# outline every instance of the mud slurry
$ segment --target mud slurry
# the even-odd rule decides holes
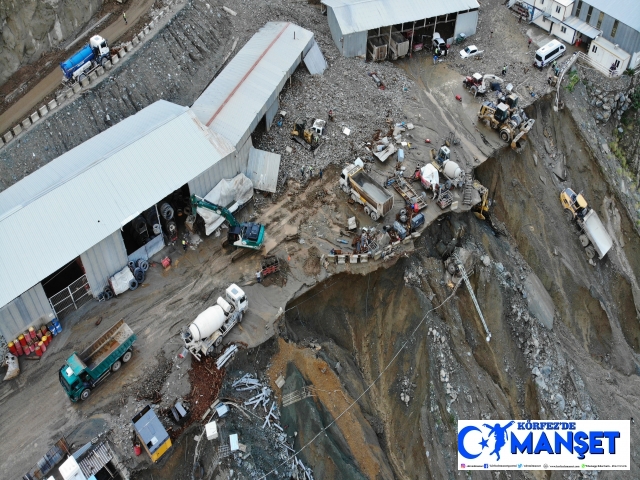
[[[450,215],[428,227],[416,245],[417,252],[390,268],[363,276],[337,275],[289,304],[285,320],[285,337],[303,347],[307,354],[322,359],[339,379],[345,396],[357,400],[358,417],[375,432],[387,467],[371,478],[448,478],[457,475],[456,452],[457,419],[538,419],[629,419],[640,414],[637,401],[640,391],[638,356],[637,275],[640,243],[586,148],[568,112],[553,112],[548,101],[537,102],[530,114],[538,120],[522,153],[502,150],[476,172],[482,184],[491,186],[492,218],[505,228],[497,229],[471,215]],[[614,239],[615,248],[594,266],[590,265],[574,229],[563,217],[558,193],[567,186],[584,193]],[[454,293],[445,283],[442,257],[461,247],[473,253],[471,283],[493,338],[487,343],[484,329],[468,292],[462,287]],[[529,276],[537,276],[553,301],[556,316],[550,330],[529,312],[525,282]],[[325,373],[306,368],[288,344],[276,355],[282,371],[300,385],[315,385]],[[320,478],[334,478],[339,464],[329,462],[325,453],[329,439],[323,435],[300,454]],[[315,432],[328,421],[321,414],[309,415],[309,405],[335,419],[338,413],[327,405],[331,400],[314,397],[298,408],[310,424],[306,428]],[[568,174],[564,183],[550,169],[564,156]],[[354,448],[350,430],[337,422],[350,453]],[[630,479],[639,475],[638,457],[632,452]],[[599,478],[620,478],[616,472],[600,472]],[[366,472],[355,454],[351,464]],[[526,478],[524,473],[514,472],[510,478]],[[553,156],[546,152],[545,141],[552,146]],[[580,478],[567,471],[561,478]],[[346,478],[352,470],[344,469],[339,476]],[[640,441],[637,433],[632,432],[632,443]],[[336,444],[340,435],[329,433]],[[371,383],[374,387],[358,398]],[[479,259],[488,255],[488,265]],[[437,311],[427,312],[445,302]]]

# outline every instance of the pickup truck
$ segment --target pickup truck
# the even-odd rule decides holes
[[[80,354],[73,353],[59,371],[59,381],[68,397],[74,402],[87,400],[93,389],[112,373],[117,372],[123,364],[130,360],[132,355],[132,346],[136,339],[136,336],[124,320],[120,320],[103,334]]]

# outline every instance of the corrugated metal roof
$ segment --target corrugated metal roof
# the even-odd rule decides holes
[[[304,58],[305,64],[311,75],[315,75],[322,74],[327,67],[327,63],[319,47],[315,41],[314,41],[311,48]]]
[[[594,39],[603,32],[574,16],[570,16],[565,19],[562,23],[571,28],[581,33],[587,35],[589,38]]]
[[[23,203],[62,182],[67,178],[74,175],[94,163],[138,139],[186,111],[185,107],[161,100],[151,105],[130,117],[108,129],[90,141],[85,142],[24,178],[17,183],[0,193],[0,217]]]
[[[640,31],[640,7],[637,0],[584,0],[585,4],[590,5],[597,9],[627,25],[637,31]],[[588,7],[583,7],[583,11]]]
[[[121,228],[123,221],[146,209],[235,151],[228,141],[203,126],[192,113],[186,109],[160,101],[59,157],[0,194],[0,200],[4,213],[0,213],[0,251],[4,252],[0,259],[0,307],[5,305],[62,266]]]
[[[161,447],[164,442],[170,437],[157,417],[154,410],[150,407],[146,407],[142,411],[148,410],[134,423],[134,427],[138,433],[140,438],[147,446],[148,451],[152,454]]]
[[[279,168],[281,159],[281,155],[257,149],[251,147],[248,162],[246,175],[252,182],[255,189],[275,193],[277,184]]]
[[[314,41],[313,33],[291,23],[279,22],[269,22],[254,35],[196,101],[191,108],[200,120],[212,130],[224,136],[236,147],[250,135],[268,108],[277,97],[289,76],[299,64],[303,55],[308,52]]]
[[[97,473],[113,458],[111,453],[105,444],[101,443],[96,447],[91,449],[78,463],[79,466],[86,479]]]
[[[332,8],[343,35],[371,30],[376,28],[411,22],[442,15],[479,8],[478,0],[449,0],[445,1],[439,0],[321,0],[326,6]]]

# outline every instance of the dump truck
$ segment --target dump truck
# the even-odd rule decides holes
[[[354,163],[349,165],[343,169],[340,178],[339,183],[343,191],[348,195],[356,202],[363,205],[365,213],[370,216],[372,220],[376,221],[390,211],[393,206],[394,199],[392,195],[374,181],[363,169],[363,162],[358,158]]]
[[[124,321],[120,320],[103,334],[80,354],[73,353],[59,371],[59,381],[68,397],[74,402],[87,400],[93,389],[112,373],[118,372],[123,363],[128,363],[132,356],[132,347],[137,337],[132,330]]]
[[[104,67],[111,58],[111,53],[107,40],[97,34],[90,38],[89,43],[65,61],[59,64],[63,73],[63,82],[73,82],[83,80],[91,69],[100,65]]]
[[[234,326],[242,321],[243,315],[248,308],[248,302],[244,291],[235,284],[231,284],[225,291],[225,298],[218,297],[216,304],[208,308],[197,316],[195,320],[186,328],[182,330],[181,336],[185,346],[196,359],[201,360],[202,355],[207,356],[212,355],[217,347],[221,345],[223,339],[231,330]]]
[[[560,193],[560,198],[564,211],[565,215],[569,221],[575,221],[582,232],[579,237],[581,243],[589,260],[592,262],[597,253],[599,260],[603,258],[613,245],[613,242],[597,214],[592,208],[588,206],[586,200],[582,194],[576,194],[571,188],[566,188]]]

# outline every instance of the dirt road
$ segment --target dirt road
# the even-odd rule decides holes
[[[35,111],[45,97],[53,92],[60,86],[62,72],[56,68],[18,101],[0,116],[0,134],[2,134],[22,121],[22,120]],[[145,15],[156,0],[140,0],[130,3],[130,8],[126,11],[128,24],[126,24],[121,16],[117,17],[111,24],[99,32],[95,32],[107,39],[112,46],[119,39]],[[73,54],[75,50],[69,49],[69,55]],[[74,48],[79,49],[81,44],[77,44]]]

